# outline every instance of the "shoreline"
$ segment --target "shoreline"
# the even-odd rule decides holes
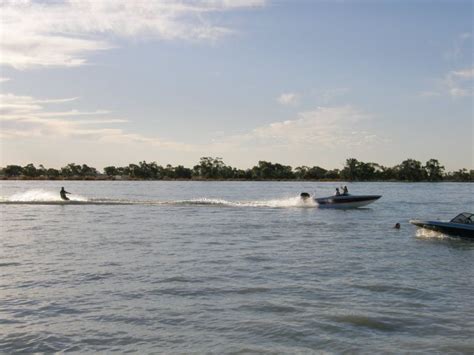
[[[30,177],[0,177],[0,181],[92,181],[133,182],[171,181],[182,182],[333,182],[356,183],[360,182],[375,183],[385,182],[394,183],[436,183],[434,184],[443,183],[473,183],[474,181],[459,181],[453,180],[431,181],[419,181],[397,180],[392,179],[390,180],[356,180],[332,179],[205,179],[201,178],[181,179],[172,179],[168,178],[158,179],[123,178],[97,177],[86,177],[56,178],[38,177],[34,178]]]

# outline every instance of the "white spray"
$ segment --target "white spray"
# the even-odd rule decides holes
[[[62,201],[60,197],[59,192],[54,192],[46,190],[40,189],[29,190],[24,192],[15,194],[11,196],[7,199],[8,201],[29,202],[49,202]],[[87,198],[79,195],[71,194],[69,197],[71,201],[87,201]]]

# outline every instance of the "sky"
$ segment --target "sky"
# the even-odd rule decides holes
[[[170,1],[74,0],[66,1],[0,0],[0,165],[33,163],[58,168],[72,162],[102,168],[109,165],[122,166],[143,161],[192,167],[203,156],[222,157],[226,164],[241,168],[251,167],[263,160],[296,166],[300,165],[342,168],[347,158],[393,166],[408,158],[419,160],[437,159],[450,171],[474,167],[473,84],[474,74],[473,47],[473,2],[469,0],[383,0],[379,1],[333,0],[232,0]]]

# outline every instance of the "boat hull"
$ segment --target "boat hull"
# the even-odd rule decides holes
[[[333,196],[322,198],[315,198],[316,202],[320,208],[332,208],[347,209],[363,207],[372,203],[379,199],[382,196],[378,195],[361,195],[357,196],[349,195],[346,196],[342,195],[340,196]]]
[[[410,223],[416,226],[449,235],[462,237],[465,238],[474,239],[474,225],[470,224],[465,224],[448,222],[434,221],[410,220]]]

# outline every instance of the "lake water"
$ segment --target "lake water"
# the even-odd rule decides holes
[[[361,210],[331,210],[301,203],[298,193],[305,191],[322,196],[331,195],[337,183],[267,182],[143,182],[1,181],[0,292],[0,352],[53,352],[57,351],[167,353],[255,353],[370,352],[474,353],[474,242],[419,231],[407,221],[412,218],[449,219],[461,212],[474,212],[474,184],[351,183],[347,185],[353,194],[383,194],[382,199]],[[76,204],[58,204],[61,185],[65,187]],[[397,222],[401,223],[401,230],[391,228]]]

